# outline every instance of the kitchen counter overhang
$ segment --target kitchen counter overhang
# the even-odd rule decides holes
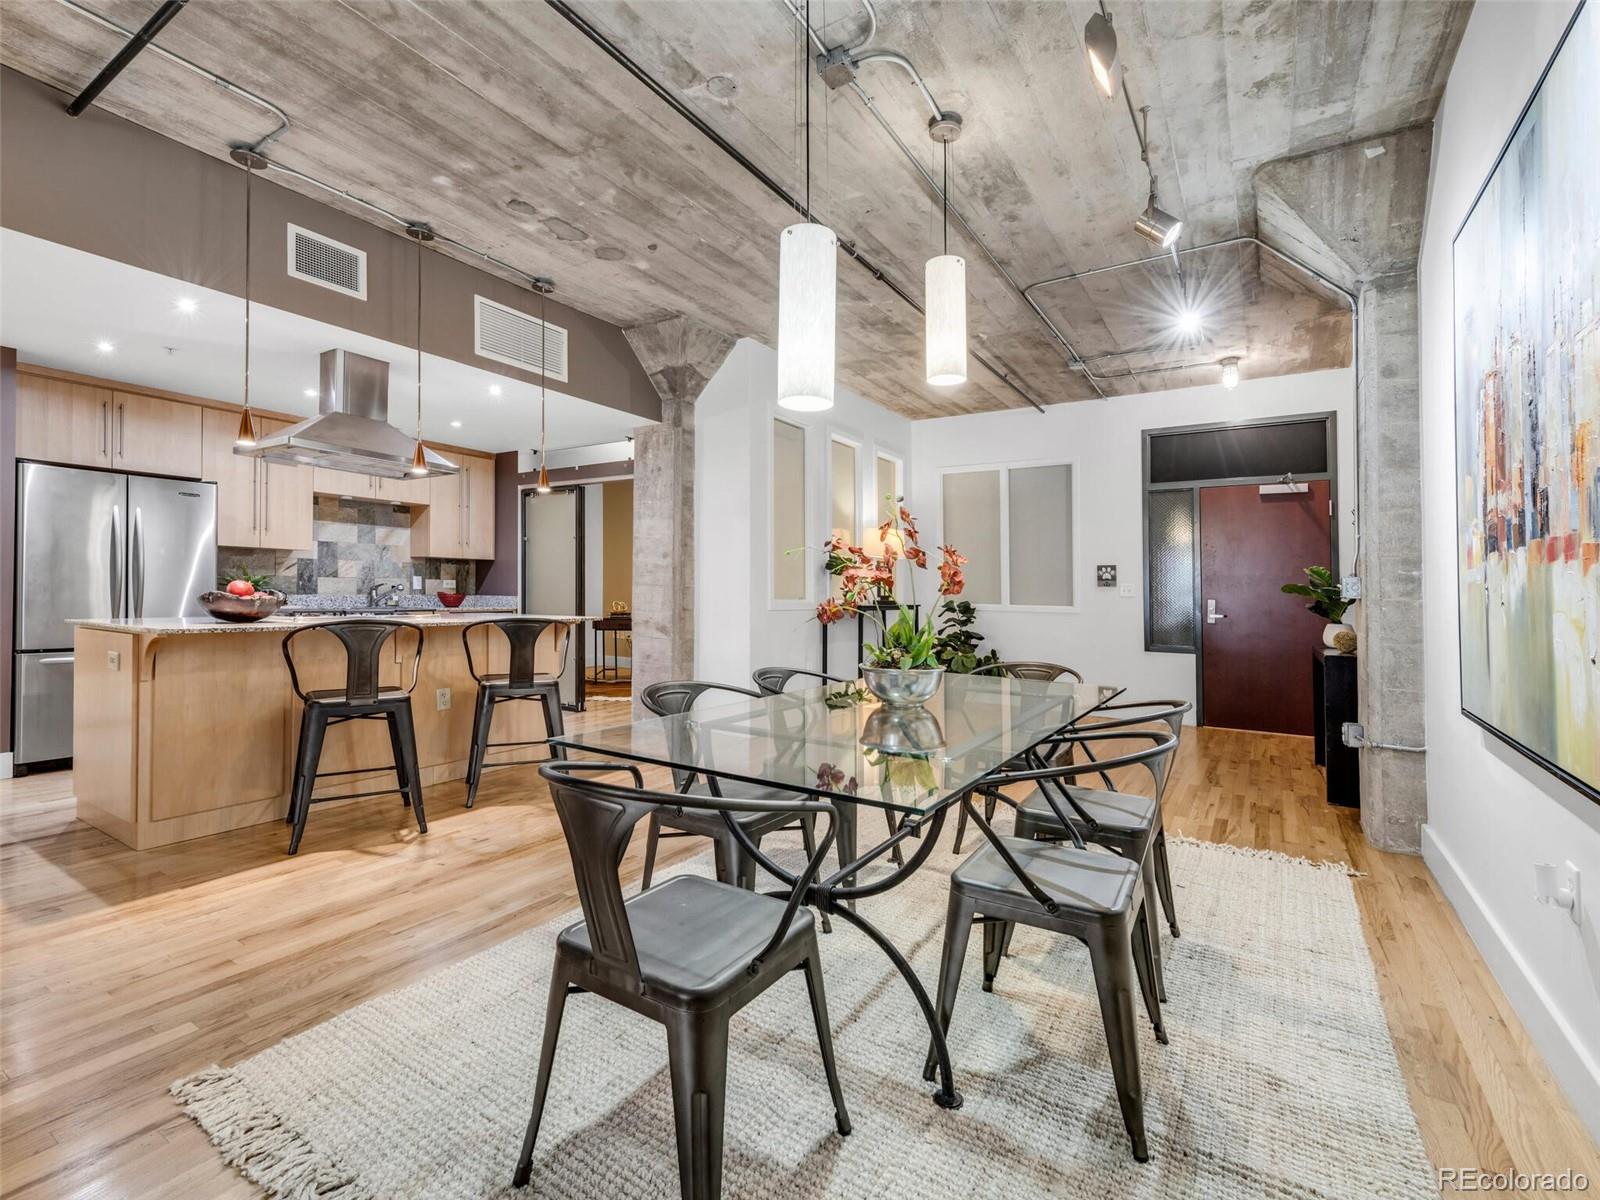
[[[248,826],[285,819],[301,710],[290,684],[280,645],[286,633],[346,618],[308,615],[239,624],[192,618],[75,620],[74,717],[74,782],[79,818],[139,850]],[[412,703],[424,786],[465,776],[476,687],[468,670],[462,628],[507,614],[449,610],[392,614],[422,631],[422,663]],[[369,791],[394,778],[388,734],[381,722],[352,721],[330,730],[319,771],[356,771],[318,785],[317,796]],[[344,654],[332,635],[295,641],[296,666],[305,689],[339,687],[344,681]],[[498,705],[493,741],[516,741],[546,736],[538,704]],[[479,673],[506,670],[507,642],[498,632],[486,627],[469,632]],[[594,618],[557,614],[538,651],[540,670],[555,671],[560,660],[559,631]],[[384,666],[386,681],[398,683],[409,664],[409,637],[392,639]],[[530,756],[514,750],[491,751],[486,764]],[[416,835],[397,817],[393,825],[396,838]],[[385,797],[352,802],[383,806]]]

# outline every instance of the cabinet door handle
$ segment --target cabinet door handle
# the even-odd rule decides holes
[[[257,531],[259,526],[259,470],[260,460],[252,459],[252,532]]]
[[[110,454],[109,435],[110,418],[109,413],[110,401],[102,401],[101,407],[102,411],[101,432],[101,454],[107,458]]]
[[[262,463],[262,485],[263,491],[262,514],[262,527],[264,532],[270,529],[270,463]]]
[[[119,402],[117,406],[117,451],[118,457],[125,457],[125,402]]]

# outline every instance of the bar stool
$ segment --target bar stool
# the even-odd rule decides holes
[[[565,622],[529,617],[488,618],[462,627],[462,637],[469,671],[477,685],[472,741],[467,778],[467,808],[472,809],[481,779],[487,749],[548,745],[549,739],[561,735],[564,731],[559,685],[560,676],[565,672],[571,629]],[[547,738],[524,741],[493,743],[489,740],[494,708],[501,703],[528,700],[538,701],[544,710]],[[474,662],[470,638],[474,630],[492,626],[504,635],[510,647],[507,672],[480,675]],[[562,665],[553,676],[536,671],[536,648],[540,638],[551,625],[561,628],[557,657]],[[495,766],[529,765],[547,760],[521,760],[489,764]],[[559,749],[553,749],[549,757],[562,758]]]
[[[399,793],[405,805],[413,809],[420,833],[427,833],[410,698],[418,678],[423,638],[421,628],[406,622],[378,619],[355,619],[308,626],[291,631],[281,643],[292,687],[303,706],[288,821],[293,827],[288,853],[293,856],[298,850],[311,804],[323,800],[341,800]],[[373,767],[319,773],[317,769],[328,727],[350,721],[379,719],[387,721],[398,787],[357,793],[316,797],[313,793],[318,778],[369,773]],[[346,678],[344,688],[305,691],[300,684],[291,647],[295,639],[311,631],[332,634],[340,641],[345,656]],[[416,637],[409,682],[402,686],[385,686],[380,679],[380,659],[388,641],[403,630]]]

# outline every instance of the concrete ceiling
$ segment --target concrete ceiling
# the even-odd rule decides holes
[[[626,327],[682,313],[733,333],[775,340],[777,234],[794,213],[548,5],[530,0],[494,4],[439,0],[195,0],[160,34],[159,43],[284,106],[294,126],[270,148],[271,157],[399,212],[415,215],[532,273],[553,275],[565,302]],[[1254,173],[1264,163],[1429,120],[1435,108],[1470,5],[1432,0],[1327,3],[1317,0],[1112,3],[1134,105],[1150,104],[1151,149],[1164,207],[1186,218],[1185,247],[1256,232]],[[914,60],[941,104],[966,118],[952,157],[952,198],[1019,284],[1144,256],[1149,249],[1130,229],[1147,187],[1126,108],[1091,89],[1079,38],[1092,6],[1085,0],[928,4],[881,0],[875,48],[895,48]],[[1170,261],[1037,290],[1036,299],[1115,394],[1214,381],[1215,368],[1156,370],[1236,354],[1255,378],[1344,365],[1350,357],[1343,303],[1248,247],[1184,256],[1182,294]],[[766,172],[800,191],[797,28],[782,0],[578,2],[581,15]],[[930,191],[856,95],[812,81],[814,210],[910,293],[920,298],[923,261],[940,242]],[[1023,398],[974,361],[967,385],[936,390],[921,383],[921,317],[868,272],[840,257],[839,376],[861,394],[913,417],[1021,406]],[[265,113],[166,59],[146,51],[98,100],[104,108],[215,155],[272,127]],[[1095,394],[980,248],[952,229],[951,250],[967,257],[973,345],[1045,404]],[[80,89],[122,41],[59,0],[6,0],[0,61],[70,92]],[[932,162],[925,103],[902,71],[882,62],[862,67],[861,82],[898,135]],[[811,1],[828,44],[852,39],[864,23],[858,0]],[[87,0],[96,11],[131,29],[146,20],[154,0]],[[1170,313],[1206,295],[1201,335],[1175,338]],[[346,203],[281,174],[275,180],[341,206]]]

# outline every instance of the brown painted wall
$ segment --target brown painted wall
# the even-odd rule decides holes
[[[14,348],[0,346],[0,754],[11,751],[11,723],[13,624],[14,603],[16,447],[16,375],[17,353]]]
[[[602,600],[604,611],[610,613],[614,601],[621,601],[632,611],[633,511],[633,480],[602,483],[603,509]]]
[[[518,455],[515,451],[496,454],[495,464],[495,510],[496,530],[495,559],[478,581],[478,591],[483,594],[518,595],[520,590],[520,525],[518,467]]]
[[[243,295],[244,171],[93,107],[76,120],[64,114],[65,95],[18,72],[0,67],[0,138],[6,161],[0,175],[0,221],[12,229],[234,295]],[[252,300],[404,345],[415,340],[416,248],[408,238],[271,183],[268,171],[256,177],[252,202]],[[535,384],[541,377],[473,354],[472,298],[475,293],[538,317],[539,295],[439,252],[424,254],[424,350]],[[569,331],[569,380],[551,382],[563,392],[617,409],[659,420],[660,399],[618,328],[551,300],[546,316]],[[296,224],[367,252],[368,299],[362,302],[286,275],[286,223]],[[538,246],[528,244],[508,256],[537,265]],[[417,217],[447,227],[449,213],[417,213]],[[360,191],[354,180],[330,179],[330,183]]]

